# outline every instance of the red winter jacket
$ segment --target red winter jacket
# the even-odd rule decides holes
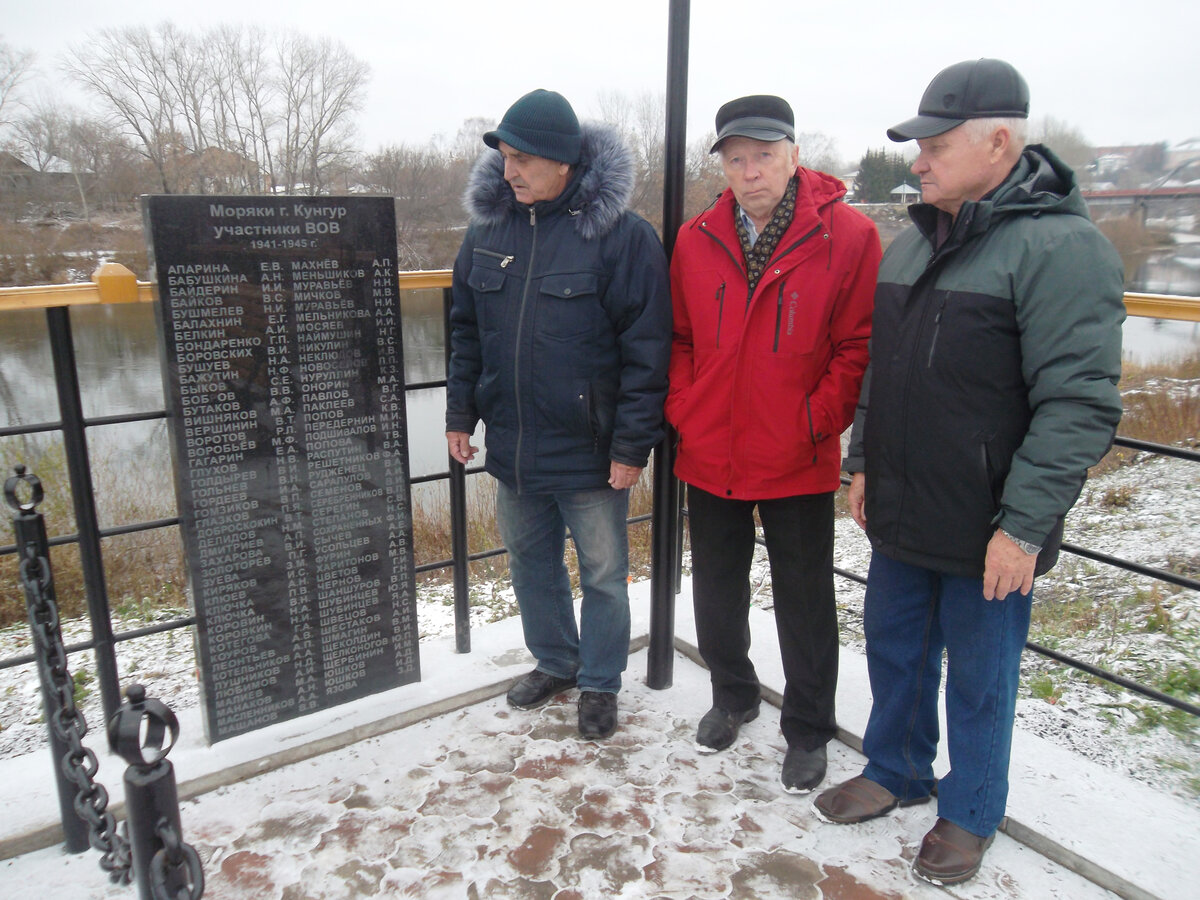
[[[877,230],[869,218],[840,202],[846,188],[837,178],[801,167],[794,219],[750,298],[744,260],[735,227],[733,191],[725,190],[713,206],[680,228],[670,267],[674,318],[669,394],[664,412],[681,436],[675,474],[689,484],[729,499],[758,500],[837,490],[840,483],[840,434],[851,424],[868,355],[872,302],[881,250]]]

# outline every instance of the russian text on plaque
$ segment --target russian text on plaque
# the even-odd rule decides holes
[[[157,295],[165,387],[170,415],[179,507],[197,634],[206,735],[216,741],[419,679],[401,323],[397,275],[394,206],[390,198],[341,197],[153,196],[144,199],[143,210]]]

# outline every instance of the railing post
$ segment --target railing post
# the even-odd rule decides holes
[[[654,450],[654,505],[652,526],[651,601],[647,683],[652,689],[667,689],[673,682],[674,643],[674,610],[678,549],[680,545],[679,482],[674,476],[675,436],[668,425],[665,440]],[[665,172],[664,177],[663,238],[666,251],[670,257],[678,228],[682,225],[686,128],[690,0],[671,0],[669,10]]]
[[[107,591],[102,559],[100,535],[74,349],[68,307],[48,307],[47,320],[62,427],[62,431],[78,537],[78,547],[95,650],[95,661],[105,719],[111,717],[120,705],[120,691]]]
[[[449,488],[451,515],[451,543],[455,622],[456,651],[460,653],[471,652],[469,588],[468,580],[469,557],[465,467],[449,456]],[[451,354],[451,334],[450,311],[452,300],[451,288],[443,288],[444,348],[447,379]]]
[[[123,778],[132,872],[141,900],[157,900],[164,897],[198,900],[204,893],[204,876],[199,856],[193,847],[183,842],[177,785],[172,763],[166,758],[179,736],[178,718],[164,703],[147,697],[143,685],[133,684],[128,689],[126,702],[108,722],[107,732],[110,749],[129,764]]]

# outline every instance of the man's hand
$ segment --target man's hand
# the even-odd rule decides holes
[[[612,461],[610,467],[610,476],[609,483],[611,487],[618,490],[632,487],[638,480],[642,471],[641,467],[631,466]]]
[[[1003,599],[1018,588],[1024,596],[1032,591],[1037,554],[1027,554],[998,528],[987,546],[983,584],[983,593],[985,600]]]
[[[466,466],[476,455],[478,448],[470,444],[471,435],[463,432],[446,432],[449,453],[454,460]]]
[[[865,473],[854,473],[848,489],[847,499],[850,513],[855,522],[864,530],[866,529],[866,519],[864,506],[865,498]]]

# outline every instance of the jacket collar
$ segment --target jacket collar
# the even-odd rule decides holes
[[[1023,214],[1065,214],[1091,218],[1075,181],[1074,172],[1048,148],[1036,144],[1025,147],[1020,157],[1003,182],[979,200],[966,202],[960,208],[946,244],[955,246],[974,235],[987,231],[996,217]],[[917,203],[909,207],[910,218],[931,243],[936,243],[937,221],[941,211],[929,204]]]
[[[569,184],[557,199],[533,205],[540,216],[562,211],[571,216],[574,227],[581,237],[589,240],[602,236],[612,229],[628,206],[634,187],[634,167],[632,154],[614,129],[604,124],[586,123],[581,126],[582,136],[581,159]],[[525,215],[529,207],[519,203],[503,176],[504,168],[503,158],[498,151],[489,149],[482,154],[472,168],[464,198],[464,205],[473,224],[498,226],[515,214]]]
[[[792,233],[806,234],[822,222],[822,213],[828,205],[841,199],[846,193],[845,185],[832,175],[802,167],[797,167],[798,185],[795,211],[791,225],[780,245],[784,245]],[[732,190],[727,187],[718,197],[712,207],[693,220],[693,226],[698,225],[725,241],[731,241],[734,246],[740,246],[735,224],[736,202]]]

